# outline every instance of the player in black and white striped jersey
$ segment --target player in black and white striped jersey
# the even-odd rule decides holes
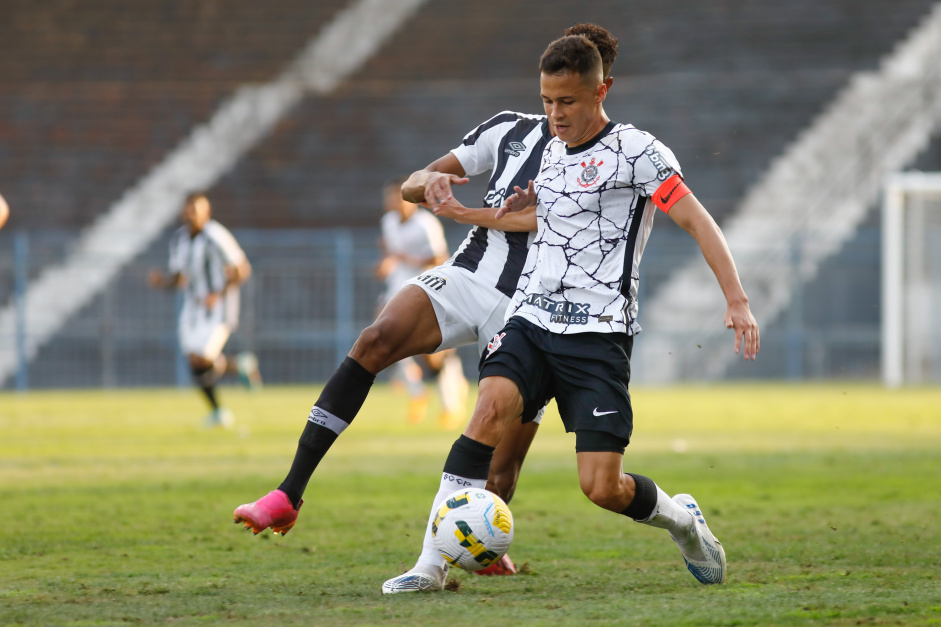
[[[254,355],[242,352],[236,359],[229,359],[222,352],[224,345],[237,327],[239,314],[239,286],[251,276],[251,266],[245,254],[231,233],[222,225],[211,218],[211,205],[204,193],[193,193],[186,198],[182,214],[184,225],[175,232],[171,240],[167,275],[156,269],[150,271],[149,282],[152,287],[183,290],[184,297],[178,323],[178,334],[181,351],[186,355],[195,381],[208,400],[212,410],[205,420],[206,426],[232,427],[232,415],[218,403],[215,384],[224,373],[238,374],[248,387],[260,384],[260,377]]]
[[[257,533],[270,526],[276,532],[286,532],[293,526],[310,476],[331,445],[356,416],[377,373],[402,358],[477,342],[481,354],[495,333],[503,326],[506,309],[514,292],[536,227],[535,210],[518,212],[497,220],[494,215],[514,186],[524,185],[538,173],[544,148],[554,134],[545,116],[503,111],[467,134],[459,146],[409,177],[402,187],[403,199],[430,207],[436,215],[474,226],[455,254],[445,263],[405,283],[380,314],[375,323],[362,332],[352,350],[329,381],[310,414],[290,472],[278,490],[236,509],[233,517]],[[514,424],[494,460],[494,480],[489,487],[510,501],[520,468],[534,436],[542,412]],[[454,198],[451,187],[491,170],[483,208],[466,208]],[[605,84],[611,86],[609,71],[617,52],[617,39],[598,25],[580,24],[569,29],[566,34],[584,34],[605,51]],[[383,587],[384,593],[407,591],[414,585],[439,589],[443,582],[439,573],[431,578],[419,573],[414,581],[407,580]],[[438,559],[428,528],[420,561]],[[515,572],[509,559],[504,561],[505,573]]]

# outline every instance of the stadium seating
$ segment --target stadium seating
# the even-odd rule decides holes
[[[238,228],[311,227],[374,223],[377,195],[348,192],[378,189],[386,179],[425,163],[453,146],[470,127],[502,108],[539,112],[534,66],[544,46],[566,26],[581,20],[604,24],[621,39],[621,54],[612,71],[617,80],[608,108],[612,117],[652,130],[676,151],[701,199],[721,219],[748,185],[856,70],[869,69],[926,13],[933,0],[900,0],[869,3],[863,11],[854,0],[702,3],[601,0],[591,3],[480,0],[472,3],[428,2],[410,24],[333,96],[307,100],[212,191],[231,225]],[[117,0],[21,2],[5,6],[0,32],[0,188],[18,212],[10,226],[80,228],[90,223],[242,83],[269,80],[345,1],[311,2],[300,0],[183,4],[169,0],[148,0],[128,5]],[[473,187],[467,201],[480,198]]]
[[[606,108],[611,117],[652,131],[674,150],[684,167],[689,184],[721,223],[777,155],[814,119],[854,73],[874,68],[935,4],[934,0],[895,0],[860,5],[852,0],[701,3],[599,0],[588,5],[561,1],[463,2],[430,2],[363,67],[331,95],[306,99],[210,190],[219,217],[233,229],[286,229],[376,225],[380,186],[389,178],[417,168],[450,149],[476,124],[502,109],[540,112],[535,64],[546,43],[575,21],[593,21],[605,25],[620,38],[620,56],[613,69],[616,82]],[[278,0],[262,4],[239,0],[189,5],[167,0],[32,3],[20,0],[5,5],[0,37],[0,190],[16,210],[1,242],[18,228],[41,233],[32,239],[37,257],[54,261],[68,249],[68,233],[87,226],[157,163],[242,84],[270,81],[347,1]],[[63,357],[99,345],[94,319],[110,302],[102,295],[87,310],[81,338],[59,338],[37,357],[37,371],[51,373],[65,367]],[[140,310],[154,311],[153,297],[144,295],[137,271],[120,281]],[[480,198],[483,186],[477,181],[460,197],[470,205]],[[660,221],[654,235],[671,232],[670,221]],[[159,245],[147,254],[150,259],[163,257]],[[66,234],[42,236],[52,227]],[[937,141],[927,154],[940,154]],[[0,299],[10,295],[2,283]]]

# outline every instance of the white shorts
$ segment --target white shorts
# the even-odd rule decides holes
[[[505,324],[504,316],[511,299],[498,290],[488,281],[481,280],[480,276],[457,266],[447,265],[433,268],[412,279],[406,281],[404,285],[414,285],[425,291],[432,303],[442,337],[442,342],[435,351],[477,343],[478,355],[482,354],[490,342]],[[540,425],[545,411],[543,407],[532,422]]]
[[[440,350],[477,343],[479,355],[486,349],[488,343],[504,325],[504,315],[511,300],[488,282],[482,281],[477,274],[453,265],[445,265],[431,269],[412,279],[406,281],[404,285],[414,285],[424,290],[433,304],[443,341],[436,350]]]
[[[213,362],[220,354],[232,331],[231,327],[225,320],[225,309],[221,302],[211,310],[207,310],[204,306],[197,305],[186,299],[181,312],[178,327],[178,336],[181,350],[184,355],[194,354]]]

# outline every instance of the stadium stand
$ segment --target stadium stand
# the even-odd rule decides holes
[[[612,71],[617,81],[607,108],[610,116],[652,131],[672,147],[684,165],[690,185],[722,224],[754,182],[858,71],[871,71],[936,4],[930,0],[868,2],[864,11],[853,0],[701,3],[599,0],[592,3],[481,0],[470,4],[447,0],[429,3],[371,59],[332,95],[307,99],[287,114],[275,129],[209,191],[228,226],[237,229],[287,229],[374,225],[378,188],[392,176],[424,164],[451,147],[470,127],[503,108],[539,112],[534,64],[546,43],[575,21],[597,21],[621,39],[621,54]],[[17,0],[5,4],[0,44],[0,188],[16,210],[7,229],[78,229],[89,224],[241,85],[269,80],[345,2],[281,0],[263,5],[241,1],[188,5],[165,0],[147,0],[131,6],[115,1],[33,3]],[[52,367],[56,348],[52,345],[37,356],[36,371]],[[49,260],[61,255],[69,238],[49,236]],[[672,237],[670,221],[659,221],[653,237]],[[480,184],[471,186],[461,198],[471,204],[480,198]],[[106,306],[101,296],[87,311]]]

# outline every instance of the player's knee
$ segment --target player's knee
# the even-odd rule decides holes
[[[508,408],[506,399],[490,394],[479,396],[469,426],[473,425],[487,429],[489,431],[503,433],[506,424],[513,414],[513,410]]]
[[[378,372],[395,362],[392,357],[396,347],[392,339],[392,334],[381,323],[377,322],[362,330],[349,355],[370,372]]]

